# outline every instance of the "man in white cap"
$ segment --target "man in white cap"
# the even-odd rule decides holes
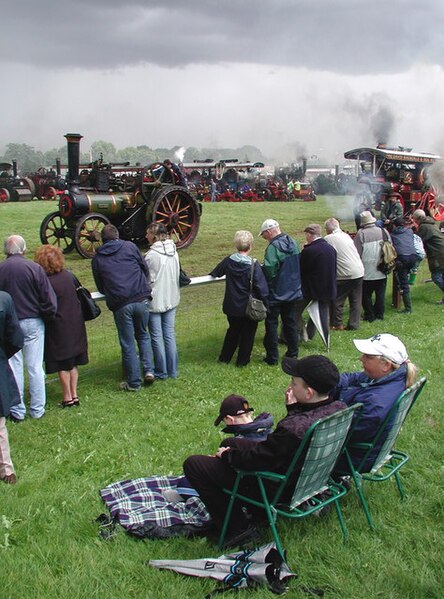
[[[332,398],[341,400],[349,406],[361,402],[363,406],[356,416],[358,420],[351,438],[352,442],[372,442],[379,427],[387,416],[390,410],[401,393],[415,382],[417,368],[409,361],[406,347],[399,338],[387,333],[380,333],[368,339],[359,339],[353,341],[361,356],[363,372],[342,373],[338,384],[332,392]],[[387,436],[388,430],[385,435],[381,435],[368,461],[367,466],[371,467]],[[354,464],[358,464],[366,450],[353,450],[351,457]]]
[[[266,351],[264,362],[270,365],[276,365],[279,359],[278,350],[278,321],[280,316],[282,320],[283,332],[286,340],[287,348],[286,356],[296,358],[298,354],[298,339],[296,309],[297,300],[302,298],[299,252],[299,248],[297,242],[286,234],[281,232],[279,223],[272,219],[267,219],[262,223],[259,234],[264,239],[269,242],[264,259],[263,270],[268,283],[270,293],[269,298],[269,307],[265,324],[265,335],[263,343]]]

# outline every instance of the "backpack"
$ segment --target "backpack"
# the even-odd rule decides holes
[[[397,254],[396,250],[391,241],[387,240],[384,240],[380,242],[381,247],[379,260],[377,265],[377,269],[386,275],[390,274],[395,268],[396,262]]]

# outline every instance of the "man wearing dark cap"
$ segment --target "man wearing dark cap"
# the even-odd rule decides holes
[[[324,331],[328,331],[330,326],[330,304],[336,298],[337,292],[336,274],[337,266],[337,256],[336,251],[321,235],[321,226],[316,223],[308,225],[304,230],[307,242],[301,251],[300,260],[303,299],[298,301],[296,310],[299,327],[303,329],[302,314],[304,310],[312,300],[317,301],[319,306],[319,313]],[[314,337],[316,330],[314,323],[309,319],[307,325],[307,334],[310,339]]]
[[[184,472],[191,484],[198,492],[210,513],[216,528],[221,529],[230,497],[222,489],[232,487],[236,476],[235,468],[247,470],[270,470],[284,474],[309,427],[317,420],[345,408],[344,402],[330,400],[329,393],[339,382],[339,373],[337,368],[327,357],[320,355],[310,355],[299,360],[287,357],[282,360],[283,371],[291,376],[291,381],[285,393],[285,399],[287,414],[277,425],[275,431],[269,435],[266,440],[259,443],[245,439],[233,439],[230,447],[220,447],[215,456],[196,455],[188,457],[184,464]],[[239,503],[232,515],[227,537],[226,546],[240,545],[258,540],[257,530],[249,523]],[[253,481],[243,481],[240,486],[240,490],[251,497],[259,497],[259,492]],[[294,471],[289,487],[290,493],[293,487],[306,456],[302,455]],[[277,487],[271,482],[265,486],[271,493]]]

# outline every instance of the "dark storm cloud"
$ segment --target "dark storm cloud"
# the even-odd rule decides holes
[[[173,68],[194,64],[232,62],[290,66],[353,74],[396,72],[406,70],[416,62],[444,65],[444,38],[440,33],[444,27],[444,3],[437,0],[373,0],[203,0],[173,0],[166,2],[143,0],[58,0],[14,0],[2,8],[2,61],[56,68],[109,69],[146,63]]]

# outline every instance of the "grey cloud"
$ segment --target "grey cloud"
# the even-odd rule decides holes
[[[444,3],[433,0],[375,0],[371,3],[367,0],[246,0],[173,0],[169,2],[134,0],[124,3],[119,0],[38,0],[15,0],[2,9],[2,43],[5,49],[1,55],[3,61],[55,68],[110,69],[147,63],[169,68],[184,67],[191,64],[253,63],[277,66],[305,67],[316,70],[357,74],[401,72],[408,69],[415,61],[444,65],[444,46],[440,32],[444,25]]]

